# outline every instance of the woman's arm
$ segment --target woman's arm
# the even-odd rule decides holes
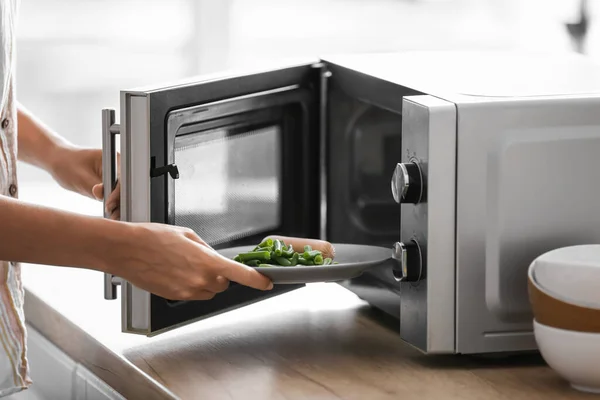
[[[206,300],[225,290],[230,280],[261,290],[270,290],[273,286],[269,279],[252,268],[223,257],[209,247],[191,230],[170,225],[143,223],[136,224],[77,214],[34,205],[5,196],[0,196],[0,260],[91,269],[110,273],[123,278],[143,289],[171,300]]]
[[[19,104],[18,109],[18,156],[20,160],[38,167],[46,171],[64,188],[90,198],[98,200],[103,199],[102,168],[102,150],[82,148],[69,142],[54,132]],[[112,219],[120,220],[120,180],[106,203],[106,209]]]
[[[123,223],[102,218],[92,217],[35,205],[5,196],[0,196],[0,260],[62,266],[77,267],[115,273],[111,261],[105,255],[118,250],[126,240],[125,236],[130,229]]]
[[[31,113],[20,104],[18,104],[17,114],[18,116],[18,156],[21,161],[34,165],[51,173],[60,154],[60,150],[64,148],[74,148],[74,146],[63,138],[55,133],[38,119],[34,117]]]

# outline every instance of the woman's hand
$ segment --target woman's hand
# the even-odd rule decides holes
[[[92,149],[80,148],[73,146],[60,146],[54,150],[53,160],[49,171],[53,177],[63,188],[97,200],[103,200],[104,186],[102,182],[102,151],[97,149]],[[120,181],[117,181],[117,185],[109,197],[105,207],[110,216],[110,218],[116,220],[120,219]],[[117,170],[117,178],[121,172]],[[121,165],[118,161],[116,165]]]
[[[270,279],[249,267],[222,256],[211,248],[190,229],[170,225],[147,223],[130,224],[126,222],[127,226],[117,243],[118,243],[109,254],[104,253],[106,265],[99,268],[122,278],[147,291],[171,300],[208,300],[227,289],[230,280],[260,290],[271,290],[273,285]]]

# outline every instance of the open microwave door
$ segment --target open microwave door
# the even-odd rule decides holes
[[[318,238],[320,232],[321,185],[320,180],[322,89],[325,75],[320,63],[308,63],[279,69],[226,77],[213,77],[175,85],[125,91],[121,93],[120,125],[114,124],[114,112],[103,110],[105,164],[104,168],[105,180],[114,179],[114,151],[115,135],[120,132],[121,156],[121,220],[135,222],[154,222],[189,227],[216,249],[241,245],[253,246],[269,233]],[[116,299],[115,284],[121,284],[122,331],[151,336],[182,325],[295,289],[301,286],[284,285],[267,292],[255,290],[232,282],[229,288],[209,301],[171,301],[152,294],[116,277],[107,275],[105,281],[105,298]]]

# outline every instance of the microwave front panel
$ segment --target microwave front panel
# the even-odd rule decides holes
[[[320,192],[319,169],[319,101],[322,70],[319,64],[298,66],[255,74],[144,91],[125,92],[122,96],[122,119],[125,123],[125,135],[121,138],[124,155],[122,159],[125,220],[163,223],[189,227],[215,248],[254,244],[268,234],[313,237],[319,236],[319,210]],[[175,327],[301,287],[297,285],[281,285],[268,292],[258,291],[232,282],[229,289],[209,301],[172,302],[123,282],[123,331],[153,335]]]
[[[402,166],[416,172],[410,180],[405,180],[409,185],[406,197],[398,196],[401,201],[401,240],[407,251],[407,273],[400,283],[400,332],[402,339],[427,353],[455,353],[455,238],[456,172],[456,108],[454,104],[428,95],[404,97],[403,108],[402,141]]]

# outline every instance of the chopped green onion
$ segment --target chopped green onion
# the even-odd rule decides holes
[[[303,265],[308,265],[308,259],[307,261],[304,257],[300,256],[298,258],[298,264]]]
[[[291,244],[290,244],[288,248],[286,250],[284,247],[283,251],[283,255],[289,258],[290,257],[292,257],[295,253],[293,248]]]
[[[281,240],[268,238],[263,241],[251,251],[244,253],[240,253],[233,258],[234,261],[253,267],[293,266],[302,265],[322,265],[339,264],[330,258],[324,258],[323,254],[317,250],[313,250],[311,246],[307,245],[299,252],[295,251],[291,244],[287,245]]]
[[[256,259],[257,260],[262,260],[262,261],[271,259],[271,255],[270,252],[266,251],[258,251],[254,252],[242,253],[238,254],[239,259],[244,262]]]
[[[253,259],[246,262],[245,265],[252,266],[250,267],[255,267],[259,265],[261,262],[261,261],[257,259]]]
[[[296,266],[298,263],[299,258],[299,254],[298,253],[294,253],[292,256],[290,261],[292,266]]]
[[[257,246],[259,247],[272,247],[273,245],[273,240],[270,238],[268,238],[266,239]]]
[[[317,255],[321,255],[321,252],[316,250],[311,250],[313,251],[305,251],[303,255],[305,259],[310,260],[314,259]]]
[[[291,261],[284,257],[275,257],[274,260],[275,261],[280,265],[283,266],[291,266]]]
[[[279,240],[275,240],[273,246],[273,251],[275,254],[278,257],[282,255],[282,242]]]

